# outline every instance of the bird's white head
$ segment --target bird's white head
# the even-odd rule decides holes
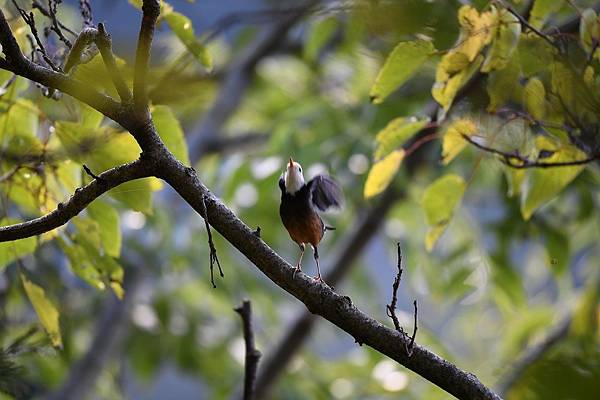
[[[298,191],[303,187],[305,183],[304,178],[302,172],[302,168],[299,163],[292,161],[294,160],[290,157],[284,176],[284,180],[285,184],[286,192],[290,194],[294,194]]]

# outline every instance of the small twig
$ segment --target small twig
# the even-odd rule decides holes
[[[83,168],[87,175],[91,176],[90,177],[99,181],[101,182],[105,181],[100,177],[94,174],[89,167],[85,164],[83,164]]]
[[[33,0],[32,3],[32,8],[37,9],[39,10],[41,14],[49,18],[51,18],[49,11],[38,1],[37,0]],[[62,30],[64,30],[70,34],[77,37],[77,33],[72,30],[61,22],[57,21],[58,24]]]
[[[217,256],[217,252],[213,240],[212,235],[208,218],[208,211],[206,205],[205,198],[203,195],[202,200],[202,206],[203,216],[208,236],[208,241],[210,252],[210,257],[209,255],[210,263],[210,271],[211,283],[214,289],[216,285],[214,281],[214,272],[213,274],[214,267],[215,262],[219,270],[219,274],[223,279],[224,274],[221,268],[219,260]]]
[[[401,279],[403,271],[401,264],[402,258],[401,247],[399,242],[397,245],[398,256],[398,260],[397,264],[398,272],[392,286],[393,290],[392,295],[392,300],[390,304],[386,306],[387,310],[387,314],[392,320],[394,324],[396,330],[401,331],[402,328],[396,315],[395,312],[397,301],[397,293]]]
[[[255,346],[251,312],[251,304],[249,300],[244,300],[241,306],[234,308],[234,311],[238,313],[242,319],[243,327],[243,334],[246,348],[245,365],[244,391],[243,400],[252,400],[254,397],[256,375],[258,367],[258,363],[262,354]]]
[[[57,9],[58,5],[63,0],[48,0],[48,8],[49,18],[51,22],[50,30],[54,31],[58,37],[60,41],[61,41],[68,47],[66,48],[71,48],[72,46],[71,42],[64,36],[61,29],[57,19]]]
[[[260,226],[256,226],[258,227],[253,231],[253,233],[255,236],[260,238],[261,236],[261,230]]]
[[[516,153],[509,153],[479,143],[474,140],[468,135],[462,134],[462,138],[474,146],[484,151],[500,156],[500,161],[509,167],[517,169],[536,168],[545,168],[562,167],[582,165],[587,164],[596,160],[600,160],[600,153],[594,154],[586,159],[560,162],[547,162],[533,161]]]
[[[539,30],[534,27],[524,18],[515,10],[509,5],[500,0],[498,0],[501,5],[511,14],[517,18],[522,25],[530,30],[547,42],[552,46],[556,48],[560,47],[547,36]]]
[[[79,0],[79,6],[83,21],[83,26],[85,27],[89,27],[93,26],[93,19],[91,7],[89,0]]]
[[[12,2],[16,9],[17,9],[23,20],[30,28],[31,33],[36,41],[38,47],[37,51],[41,53],[44,60],[54,71],[60,72],[60,68],[56,66],[49,56],[39,36],[36,26],[33,11],[28,14],[17,4],[16,0],[12,0]]]
[[[401,265],[402,260],[402,256],[400,243],[397,243],[398,260],[397,264],[398,272],[392,286],[393,291],[392,294],[392,299],[390,304],[386,305],[386,310],[387,314],[393,321],[395,329],[402,334],[404,341],[404,347],[408,358],[412,356],[417,329],[417,300],[414,300],[414,327],[412,336],[409,342],[409,337],[400,324],[395,312],[397,301],[397,294],[401,280],[403,269]]]

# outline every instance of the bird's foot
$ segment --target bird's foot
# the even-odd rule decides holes
[[[325,286],[329,286],[322,278],[320,274],[317,274],[319,275],[313,277],[313,279],[314,281],[325,285]]]
[[[296,274],[299,272],[301,272],[301,267],[300,265],[296,265],[294,268],[293,275],[293,279],[294,279]]]

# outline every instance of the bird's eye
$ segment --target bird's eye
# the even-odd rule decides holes
[[[302,173],[302,169],[303,168],[299,167],[299,172]]]

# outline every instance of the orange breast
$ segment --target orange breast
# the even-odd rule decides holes
[[[283,222],[291,237],[296,243],[309,243],[316,247],[323,237],[323,223],[321,218],[314,212],[307,215],[305,214],[301,217],[285,218]]]

